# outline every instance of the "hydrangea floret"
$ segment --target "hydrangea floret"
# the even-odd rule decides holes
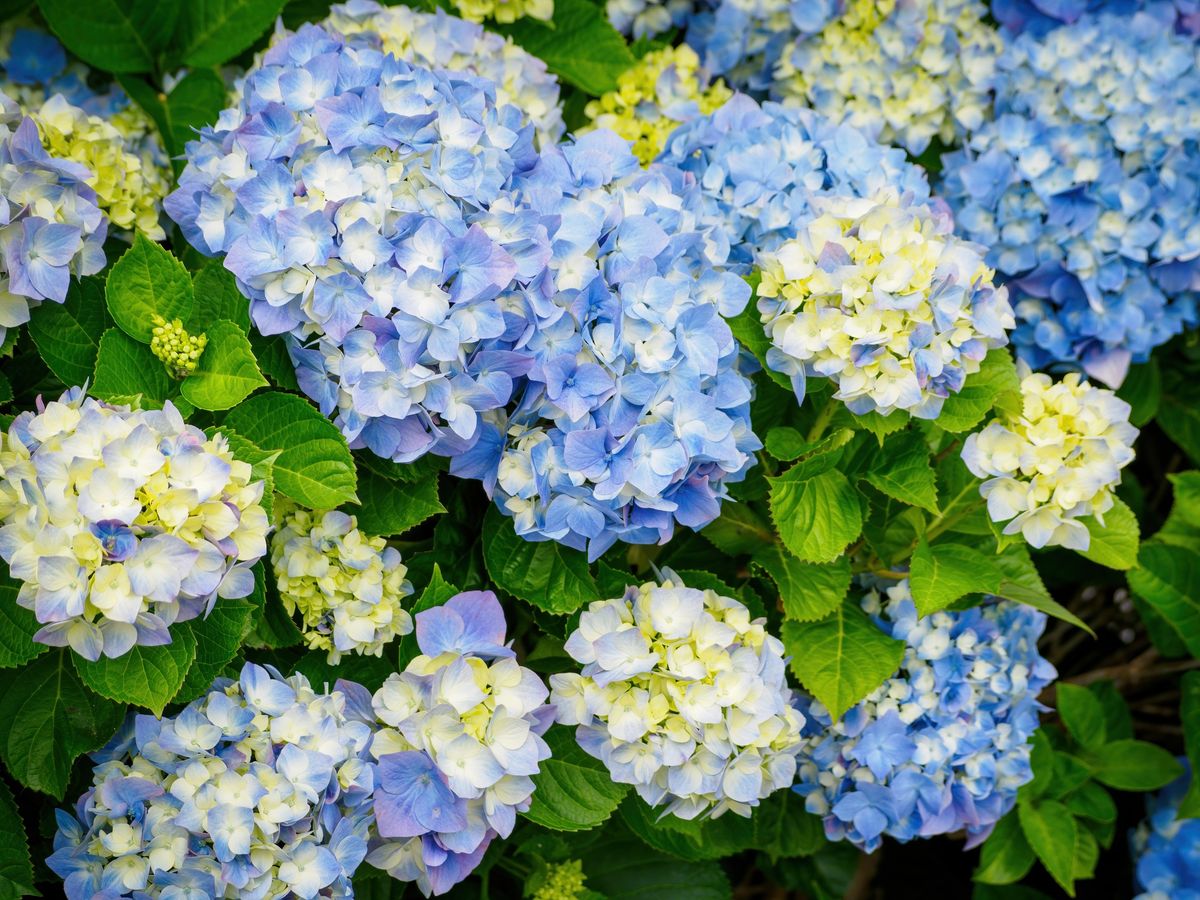
[[[1108,13],[1127,15],[1142,11],[1151,13],[1168,28],[1173,27],[1181,33],[1200,36],[1200,3],[1195,0],[1072,0],[1049,2],[1042,0],[991,0],[992,16],[1012,35],[1029,32],[1040,36],[1064,24],[1071,24],[1087,14]]]
[[[699,58],[689,46],[683,45],[651,51],[618,77],[616,89],[587,104],[585,111],[595,127],[612,130],[632,143],[634,153],[643,165],[648,165],[659,155],[668,136],[680,123],[716,111],[732,94],[720,79],[710,83],[699,67]]]
[[[60,810],[50,868],[64,879],[67,900],[134,898],[353,898],[350,877],[366,856],[375,768],[366,751],[373,737],[370,725],[347,714],[346,689],[366,690],[340,682],[332,693],[316,693],[301,674],[285,679],[275,670],[246,663],[237,681],[218,679],[208,693],[171,718],[138,715],[107,747],[95,754],[94,781],[71,813]]]
[[[1021,364],[1021,410],[1003,411],[980,432],[967,436],[961,457],[974,476],[985,480],[979,488],[993,522],[1007,522],[1003,534],[1021,534],[1031,546],[1059,545],[1082,551],[1090,546],[1090,533],[1084,518],[1093,517],[1103,526],[1104,513],[1114,506],[1114,489],[1121,480],[1121,470],[1134,459],[1133,443],[1139,432],[1129,421],[1130,405],[1108,390],[1089,384],[1076,373],[1069,373],[1058,382],[1043,373],[1032,373]]]
[[[30,310],[44,301],[64,303],[72,275],[76,277],[98,273],[105,265],[104,243],[108,221],[99,208],[96,193],[89,185],[90,172],[78,163],[50,156],[42,146],[34,120],[22,117],[14,101],[0,94],[0,344],[6,340],[8,330],[29,322]]]
[[[690,175],[660,166],[642,172],[624,140],[602,129],[542,153],[537,165],[513,181],[543,219],[554,251],[545,274],[526,290],[505,293],[496,305],[523,330],[514,346],[526,377],[509,408],[484,413],[478,441],[451,461],[451,473],[481,479],[503,513],[513,516],[516,532],[532,540],[556,540],[597,557],[618,540],[634,543],[666,542],[678,524],[697,529],[716,518],[729,482],[742,478],[761,444],[749,426],[750,382],[739,369],[739,347],[723,317],[742,311],[749,298],[749,285],[722,266],[729,250],[721,230],[700,222],[700,192]]]
[[[172,378],[181,379],[195,372],[200,358],[207,344],[207,338],[205,334],[191,335],[184,327],[181,320],[177,318],[169,322],[157,314],[152,314],[152,334],[150,346],[154,356],[161,360]]]
[[[757,264],[757,254],[776,249],[815,216],[813,199],[826,196],[870,197],[890,187],[916,204],[929,201],[929,188],[924,169],[908,162],[902,149],[881,146],[850,125],[836,123],[810,110],[785,107],[769,101],[760,105],[746,95],[737,94],[712,115],[697,118],[679,127],[669,138],[659,159],[692,174],[700,185],[705,220],[721,226],[730,246],[730,266],[747,276]]]
[[[310,648],[327,651],[329,665],[337,665],[344,653],[381,656],[385,646],[398,637],[413,632],[412,617],[403,609],[400,601],[414,591],[398,550],[387,545],[385,538],[369,536],[357,527],[357,517],[338,511],[317,512],[289,505],[275,508],[279,526],[271,539],[271,559],[281,600],[289,615],[300,614],[305,640]]]
[[[374,803],[377,835],[367,861],[405,882],[415,882],[425,895],[444,893],[475,870],[494,837],[507,837],[515,826],[517,813],[529,809],[539,764],[551,754],[541,736],[553,720],[545,686],[536,674],[518,664],[505,639],[506,625],[502,608],[493,592],[464,592],[415,616],[417,645],[421,652],[401,673],[391,675],[373,697],[374,714],[381,724],[370,749],[377,761],[377,785]]]
[[[948,146],[956,143],[968,132],[981,126],[988,111],[989,94],[1003,40],[985,20],[987,10],[982,0],[846,0],[845,9],[816,34],[800,36],[782,52],[771,93],[777,98],[806,105],[837,120],[845,119],[887,143],[896,143],[918,156],[936,138]]]
[[[188,146],[188,163],[166,207],[191,243],[203,253],[221,256],[250,302],[251,321],[262,334],[286,334],[301,388],[337,423],[352,445],[398,461],[413,460],[449,436],[463,442],[475,437],[480,411],[501,406],[511,398],[510,357],[488,351],[509,327],[494,299],[516,279],[533,279],[549,255],[544,228],[534,213],[504,206],[506,183],[517,167],[533,163],[532,131],[514,106],[497,106],[491,83],[468,74],[425,70],[379,51],[365,34],[347,38],[313,25],[275,42],[245,80],[240,100]]]
[[[1014,39],[1000,60],[994,117],[972,130],[964,150],[944,156],[944,191],[964,235],[990,248],[988,260],[1008,283],[1018,323],[1012,339],[1020,355],[1034,368],[1076,366],[1111,386],[1119,387],[1131,362],[1146,361],[1151,350],[1196,321],[1200,285],[1200,122],[1190,99],[1200,95],[1200,42],[1174,34],[1147,12],[1130,16],[1088,16],[1039,38],[1030,32]]]
[[[861,605],[883,631],[906,644],[900,670],[835,723],[822,703],[801,694],[800,708],[806,719],[795,790],[805,797],[806,809],[823,818],[826,835],[832,840],[845,839],[871,853],[886,834],[902,841],[966,830],[970,847],[985,840],[997,821],[1015,805],[1017,789],[1032,779],[1029,738],[1038,726],[1038,693],[1057,676],[1053,667],[1037,653],[1037,641],[1047,623],[1044,613],[1010,601],[992,601],[961,611],[943,611],[919,619],[906,579],[887,588],[871,585]]]
[[[583,666],[581,672],[551,675],[552,698],[559,722],[575,726],[579,746],[606,765],[615,783],[632,784],[644,802],[684,819],[733,812],[747,817],[765,796],[792,784],[804,717],[792,706],[781,642],[766,631],[766,619],[753,619],[745,604],[712,591],[687,588],[675,573],[664,569],[662,582],[630,587],[622,598],[593,602],[581,613],[578,627],[568,638],[564,649]]]
[[[1146,798],[1147,817],[1130,835],[1130,847],[1135,860],[1136,888],[1140,891],[1133,900],[1195,900],[1200,877],[1200,819],[1179,817],[1180,808],[1193,776],[1186,760],[1180,759],[1187,772],[1159,792]]]
[[[68,646],[88,660],[124,655],[136,644],[151,646],[171,643],[170,625],[209,613],[218,599],[247,597],[255,584],[250,568],[266,552],[267,516],[261,504],[265,485],[252,477],[251,466],[235,458],[221,434],[210,437],[186,423],[169,401],[162,410],[138,410],[100,403],[74,388],[55,400],[18,415],[0,441],[0,554],[21,586],[16,602],[32,610],[42,627],[32,638],[48,646]]]
[[[707,5],[708,0],[606,0],[605,7],[609,21],[618,31],[637,40],[654,38],[672,29],[686,26],[697,11]]]
[[[967,376],[976,372],[989,349],[1005,345],[1014,321],[1004,288],[992,287],[992,271],[983,263],[983,248],[954,237],[948,217],[936,217],[929,207],[905,204],[893,190],[867,198],[830,197],[812,201],[819,214],[776,251],[761,255],[762,279],[758,289],[758,308],[771,347],[767,352],[767,365],[791,378],[797,398],[804,401],[807,375],[829,376],[838,385],[834,395],[856,414],[905,410],[920,418],[936,419],[946,398],[961,389]]]
[[[471,73],[493,82],[498,106],[513,105],[532,121],[540,143],[549,145],[559,141],[565,129],[557,79],[548,72],[545,62],[516,45],[512,40],[439,10],[431,15],[403,5],[383,6],[373,0],[351,0],[333,7],[323,26],[349,37],[358,36],[374,42],[378,49],[419,67]]]
[[[126,231],[138,230],[156,241],[166,237],[160,221],[163,200],[170,188],[169,162],[149,118],[130,102],[122,89],[114,83],[100,91],[90,86],[90,71],[80,63],[70,63],[57,39],[39,28],[23,26],[0,33],[0,64],[3,88],[37,124],[43,145],[53,156],[78,162],[88,170],[87,183],[96,191],[98,203],[116,228]]]
[[[550,21],[554,12],[554,0],[453,0],[454,5],[466,20],[479,23],[488,18],[500,23],[511,23],[523,17]]]

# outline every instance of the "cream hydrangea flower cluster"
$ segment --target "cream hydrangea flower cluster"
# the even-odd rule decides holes
[[[135,644],[160,645],[172,642],[169,625],[209,613],[217,599],[248,596],[255,584],[250,568],[266,552],[267,516],[262,506],[264,483],[253,480],[251,466],[234,458],[226,440],[187,425],[170,402],[161,410],[137,410],[99,403],[75,387],[59,399],[17,416],[0,442],[0,554],[22,585],[16,602],[32,610],[42,626],[33,639],[54,646],[69,646],[88,660],[125,655]]]
[[[470,72],[494,82],[498,106],[510,104],[518,108],[533,125],[542,145],[553,145],[565,132],[557,79],[549,73],[545,63],[507,38],[441,11],[430,15],[402,5],[384,7],[373,0],[351,0],[333,7],[323,26],[347,36],[364,35],[377,37],[380,49],[412,64],[426,68]]]
[[[610,129],[632,143],[633,152],[643,166],[649,165],[662,150],[668,137],[680,123],[714,112],[733,94],[721,79],[710,82],[701,70],[699,57],[691,47],[683,45],[651,51],[619,76],[617,89],[587,103],[585,110],[594,127]]]
[[[949,220],[887,188],[871,197],[813,198],[814,209],[821,213],[776,250],[763,256],[758,307],[771,344],[767,364],[791,378],[798,398],[803,401],[807,374],[835,378],[838,389],[835,395],[857,414],[905,410],[921,418],[936,418],[946,397],[962,388],[966,376],[977,371],[988,349],[1005,345],[1014,320],[1005,288],[995,288],[981,248],[954,237]]]
[[[474,22],[481,22],[486,19],[492,19],[500,23],[511,23],[523,17],[545,20],[549,20],[553,17],[554,7],[554,0],[452,0],[455,6],[465,19]]]
[[[579,746],[605,764],[615,782],[630,784],[647,803],[686,820],[731,811],[746,817],[768,794],[792,784],[804,718],[791,704],[792,694],[786,683],[783,643],[766,632],[764,619],[753,619],[744,604],[711,591],[686,588],[677,574],[664,569],[662,582],[630,587],[622,598],[592,602],[564,647],[583,667],[582,672],[551,675],[552,700],[560,723],[576,726]]]
[[[899,144],[915,154],[921,154],[935,136],[948,145],[982,123],[988,110],[988,94],[1003,43],[999,33],[986,22],[987,7],[979,0],[847,0],[844,11],[817,33],[801,34],[783,53],[775,72],[772,96],[797,101],[837,120],[844,118],[887,143]]]
[[[272,538],[271,559],[281,599],[290,616],[299,611],[306,640],[310,648],[328,651],[328,663],[336,666],[345,652],[381,657],[385,644],[414,630],[411,615],[401,607],[401,599],[413,592],[399,552],[380,537],[369,536],[357,527],[357,518],[338,511],[315,512],[290,505],[276,509],[279,527]]]
[[[993,522],[1007,522],[1004,534],[1021,534],[1031,546],[1059,545],[1083,551],[1090,546],[1090,532],[1081,519],[1093,515],[1103,525],[1103,514],[1113,506],[1113,489],[1121,480],[1121,469],[1134,459],[1133,443],[1140,431],[1128,421],[1131,407],[1111,391],[1088,384],[1079,373],[1069,373],[1056,383],[1049,375],[1032,372],[1020,362],[1022,407],[1019,415],[1003,413],[965,441],[961,456],[971,473],[984,480],[980,488]]]

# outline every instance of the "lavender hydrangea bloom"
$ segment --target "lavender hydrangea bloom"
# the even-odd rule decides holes
[[[1144,10],[1153,14],[1166,27],[1174,27],[1181,33],[1200,36],[1200,3],[1195,0],[991,0],[992,14],[1008,32],[1015,35],[1027,32],[1040,36],[1061,25],[1073,23],[1086,14],[1105,13],[1128,15]]]
[[[494,838],[510,835],[518,813],[529,809],[534,784],[532,777],[551,752],[541,736],[553,720],[545,686],[536,674],[518,664],[506,644],[504,612],[493,592],[464,592],[416,615],[416,638],[421,653],[401,673],[393,674],[364,706],[379,728],[370,747],[379,768],[374,810],[377,826],[367,861],[401,880],[415,882],[424,894],[443,894],[473,871]]]
[[[1200,900],[1200,819],[1177,819],[1180,805],[1188,789],[1192,774],[1189,770],[1174,782],[1146,799],[1147,818],[1130,836],[1131,849],[1136,861],[1136,885],[1140,892],[1134,900]],[[1181,763],[1188,769],[1187,759],[1180,759]]]
[[[21,117],[15,103],[0,94],[0,343],[4,342],[8,330],[28,322],[31,309],[43,301],[63,303],[72,277],[94,274],[106,265],[103,247],[108,221],[98,206],[96,193],[88,184],[91,172],[78,163],[50,156],[43,148],[35,121]]]
[[[966,236],[991,248],[988,261],[1008,283],[1018,325],[1012,337],[1022,358],[1034,368],[1081,365],[1088,374],[1114,387],[1120,385],[1131,361],[1144,361],[1154,348],[1196,321],[1200,284],[1200,125],[1191,100],[1200,94],[1200,44],[1172,33],[1150,14],[1088,16],[1044,35],[1021,34],[1001,58],[994,117],[969,136],[964,150],[944,156],[944,191]]]
[[[240,101],[188,146],[188,164],[166,206],[190,242],[205,254],[220,255],[250,301],[253,324],[264,334],[286,334],[301,388],[337,423],[351,443],[398,461],[413,460],[449,436],[460,442],[476,437],[480,412],[507,404],[522,361],[491,353],[510,327],[494,299],[515,281],[521,285],[540,273],[550,252],[544,228],[534,212],[516,208],[505,192],[510,176],[533,163],[532,131],[514,106],[497,106],[492,84],[468,74],[424,70],[379,51],[369,33],[346,37],[312,25],[273,44],[245,81]]]
[[[760,105],[745,95],[736,95],[712,115],[695,119],[675,130],[659,159],[692,174],[700,185],[705,219],[723,226],[731,251],[731,266],[748,275],[760,253],[772,251],[818,215],[811,201],[822,196],[872,196],[888,187],[916,204],[929,201],[929,188],[923,168],[908,162],[902,150],[880,145],[850,125],[839,125],[811,110],[785,107],[769,101]]]
[[[543,153],[536,166],[514,178],[514,185],[543,219],[554,251],[546,272],[526,288],[505,293],[497,303],[517,339],[512,346],[522,363],[524,378],[511,406],[485,412],[477,441],[451,460],[451,473],[479,478],[502,511],[514,517],[516,531],[530,540],[556,540],[597,557],[618,539],[633,543],[666,542],[677,523],[697,529],[717,517],[727,482],[742,478],[760,444],[749,423],[750,382],[738,369],[739,347],[723,318],[741,312],[749,298],[748,284],[723,267],[729,247],[722,229],[703,225],[700,190],[690,175],[661,165],[642,172],[624,140],[601,129]]]
[[[907,579],[887,589],[871,587],[862,604],[883,631],[906,644],[901,670],[835,723],[822,703],[801,694],[800,709],[806,720],[795,790],[806,798],[807,810],[822,817],[828,838],[849,840],[870,853],[886,834],[903,841],[966,829],[971,847],[985,839],[996,822],[1014,806],[1017,789],[1032,778],[1027,740],[1038,725],[1038,693],[1057,676],[1053,667],[1038,654],[1036,645],[1047,620],[1042,612],[1008,601],[997,601],[957,612],[942,611],[918,620]]]
[[[605,9],[609,20],[615,29],[635,40],[658,37],[674,28],[689,26],[694,17],[711,5],[712,0],[606,0]]]
[[[64,880],[67,900],[220,897],[353,898],[350,878],[367,854],[376,769],[367,752],[372,739],[371,726],[349,714],[350,698],[367,693],[361,686],[339,682],[332,693],[315,693],[302,675],[284,679],[277,671],[246,663],[237,682],[219,678],[208,693],[168,719],[138,714],[106,747],[96,753],[93,783],[73,812],[57,811],[58,829],[48,866]]]

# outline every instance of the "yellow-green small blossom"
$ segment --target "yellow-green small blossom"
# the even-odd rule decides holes
[[[1131,407],[1111,391],[1088,384],[1079,373],[1069,373],[1056,383],[1047,374],[1034,374],[1020,362],[1022,404],[1020,412],[1004,411],[981,431],[966,438],[961,456],[971,473],[985,480],[980,488],[993,522],[1008,522],[1003,534],[1021,534],[1031,546],[1059,545],[1082,551],[1090,546],[1090,531],[1080,519],[1092,515],[1103,525],[1103,514],[1114,506],[1113,488],[1121,481],[1121,470],[1134,459],[1133,443],[1139,432],[1128,420]]]
[[[168,323],[162,316],[155,314],[152,318],[154,325],[150,347],[154,355],[163,362],[168,372],[176,379],[185,378],[194,372],[207,343],[206,335],[191,336],[184,328],[181,321],[177,318]]]
[[[356,517],[336,511],[316,512],[298,508],[287,508],[279,518],[280,527],[272,539],[271,558],[280,595],[288,614],[300,613],[304,635],[310,648],[328,651],[328,661],[335,666],[345,653],[381,656],[384,646],[399,636],[413,632],[412,617],[401,607],[401,599],[413,592],[398,550],[388,546],[383,538],[369,536],[357,528]]]
[[[585,892],[585,878],[580,860],[572,860],[550,866],[542,885],[532,894],[532,900],[576,900]]]
[[[84,164],[92,174],[89,184],[96,192],[101,206],[115,226],[128,230],[136,230],[155,240],[166,238],[159,217],[163,199],[171,187],[161,169],[145,156],[132,152],[127,145],[125,136],[114,123],[123,123],[130,127],[140,127],[135,113],[122,112],[111,122],[71,105],[61,94],[56,94],[28,111],[38,126],[43,144],[52,155]]]
[[[649,165],[662,150],[670,134],[680,123],[717,111],[733,94],[720,79],[709,84],[696,52],[686,44],[650,52],[618,77],[618,88],[588,103],[585,110],[594,127],[610,129],[633,144],[633,151],[643,166]]]
[[[554,0],[452,0],[464,19],[475,22],[481,22],[488,18],[500,23],[511,23],[523,17],[527,17],[547,21],[553,17],[554,7]]]

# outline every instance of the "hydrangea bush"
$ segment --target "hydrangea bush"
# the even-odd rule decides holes
[[[1196,0],[464,0],[424,4],[39,0],[0,5],[0,850],[0,895],[142,900],[493,897],[565,900],[932,895],[954,898],[1191,897],[1200,791],[1184,774],[1200,765],[1200,637],[1200,344],[1196,335],[1198,51]]]

